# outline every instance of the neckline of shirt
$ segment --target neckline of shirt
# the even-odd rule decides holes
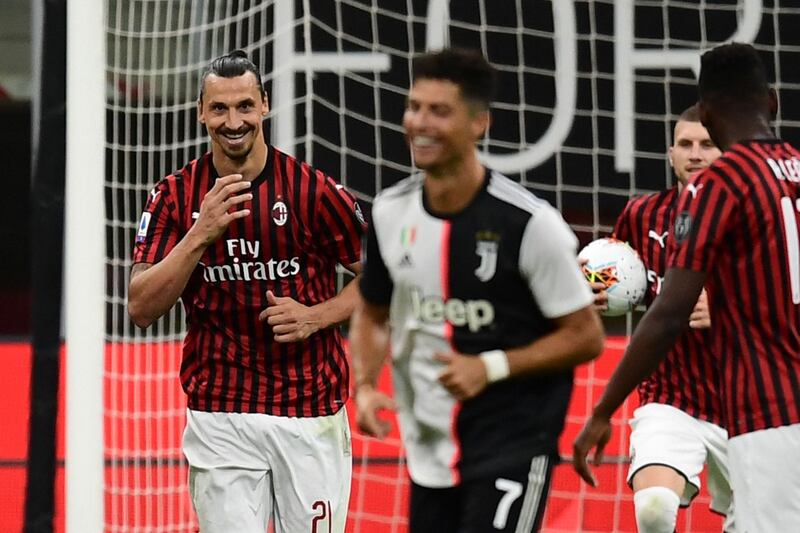
[[[265,164],[260,173],[251,182],[251,190],[254,189],[262,183],[266,182],[267,178],[270,174],[274,164],[275,153],[275,148],[269,144],[267,144],[267,156]],[[213,160],[213,156],[211,152],[208,152],[210,172],[209,188],[213,186],[214,182],[220,177]]]
[[[421,198],[423,210],[429,215],[435,218],[445,220],[451,220],[460,216],[471,208],[485,192],[487,190],[492,174],[490,170],[486,167],[484,167],[484,177],[482,185],[478,191],[467,205],[459,211],[451,213],[441,213],[433,211],[430,206],[427,198],[425,194],[424,183],[424,178],[423,181],[423,185],[420,189]]]

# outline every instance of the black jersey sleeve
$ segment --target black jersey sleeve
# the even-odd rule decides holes
[[[366,241],[362,246],[362,261],[363,273],[361,277],[359,286],[364,299],[371,304],[387,306],[390,304],[393,290],[393,282],[381,254],[375,227],[374,217],[368,227],[365,239]]]

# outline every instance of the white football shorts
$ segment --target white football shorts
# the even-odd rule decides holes
[[[183,450],[189,464],[189,488],[202,533],[265,533],[271,518],[275,533],[309,532],[314,533],[344,533],[350,493],[352,465],[349,427],[346,412],[344,408],[332,416],[298,418],[246,413],[216,413],[187,410],[187,423],[183,438]]]
[[[707,477],[709,492],[712,498],[711,509],[719,513],[732,516],[732,503],[728,467],[727,450],[728,442],[726,430],[708,421],[697,419],[672,406],[659,403],[649,403],[636,409],[630,423],[633,430],[630,439],[631,463],[627,479],[629,486],[636,471],[650,465],[663,465],[673,468],[688,480],[681,501],[681,506],[688,506],[701,487],[700,475],[704,465],[708,465]]]
[[[729,451],[731,482],[736,498],[735,519],[740,531],[753,533],[800,532],[800,424],[761,430],[732,437],[729,442]]]

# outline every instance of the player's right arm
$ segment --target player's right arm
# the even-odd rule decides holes
[[[379,414],[383,410],[395,410],[394,402],[384,393],[379,390],[377,384],[380,373],[390,350],[388,318],[389,314],[389,307],[370,303],[362,299],[353,314],[349,334],[349,339],[353,362],[355,381],[354,395],[357,407],[357,424],[362,432],[371,436],[382,438],[389,433],[391,426],[389,422],[380,418]]]
[[[205,249],[221,235],[232,221],[249,215],[249,209],[237,209],[242,203],[252,199],[252,193],[242,193],[250,187],[250,181],[244,181],[240,174],[233,174],[218,179],[205,196],[201,205],[198,218],[190,229],[164,257],[154,263],[141,262],[134,265],[131,272],[128,301],[128,312],[135,324],[141,327],[146,327],[163,315],[175,304],[185,288]],[[165,229],[156,227],[152,230],[155,233]],[[157,219],[156,225],[165,223]],[[163,194],[160,201],[164,201]]]
[[[395,409],[394,402],[384,393],[377,388],[380,372],[390,351],[389,309],[394,287],[393,281],[383,259],[379,246],[375,225],[377,220],[373,219],[367,230],[366,241],[362,248],[362,274],[359,280],[359,290],[361,297],[352,316],[349,337],[355,380],[354,392],[357,408],[357,422],[361,432],[382,439],[390,430],[390,423],[378,417],[381,411]]]

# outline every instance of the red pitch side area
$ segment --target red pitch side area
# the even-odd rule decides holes
[[[556,468],[545,520],[544,532],[635,532],[631,491],[625,486],[626,464],[627,420],[635,407],[631,399],[615,416],[616,432],[606,451],[609,463],[596,468],[601,487],[592,489],[583,484],[567,463]],[[31,349],[26,343],[0,344],[0,418],[0,532],[11,533],[22,532],[26,471]],[[125,451],[107,456],[107,461],[125,465],[107,469],[106,482],[112,486],[154,489],[181,486],[186,476],[179,449],[182,425],[181,415],[137,418],[107,418],[106,443],[113,433],[115,447]],[[354,475],[348,533],[398,533],[406,531],[407,495],[408,483],[404,468],[400,463],[396,424],[393,434],[384,442],[362,438],[354,428]],[[183,399],[177,376],[176,352],[154,344],[140,346],[134,354],[130,346],[109,346],[107,368],[116,375],[137,376],[167,375],[172,377],[155,382],[151,379],[109,380],[106,385],[107,408],[135,407],[137,411],[168,410],[182,414]],[[132,531],[146,531],[159,524],[185,524],[193,522],[188,494],[165,491],[155,494],[133,490],[129,496],[106,497],[106,522],[117,527],[130,527]],[[561,446],[562,456],[570,457],[572,441],[601,392],[625,345],[625,339],[610,338],[600,359],[592,365],[583,366],[576,374],[576,386]],[[708,510],[708,495],[704,489],[691,508],[679,513],[678,532],[719,532],[722,520]],[[63,417],[59,414],[57,447],[59,459],[56,483],[56,533],[64,532]],[[146,435],[159,435],[148,446],[158,445],[157,452],[145,447]],[[184,532],[193,530],[184,526],[172,528],[162,526],[161,531]],[[146,404],[147,397],[164,398],[158,405]],[[389,390],[390,381],[385,371],[380,385]],[[355,419],[354,405],[348,405],[351,424]],[[126,360],[124,364],[111,365],[112,353],[115,361]]]

